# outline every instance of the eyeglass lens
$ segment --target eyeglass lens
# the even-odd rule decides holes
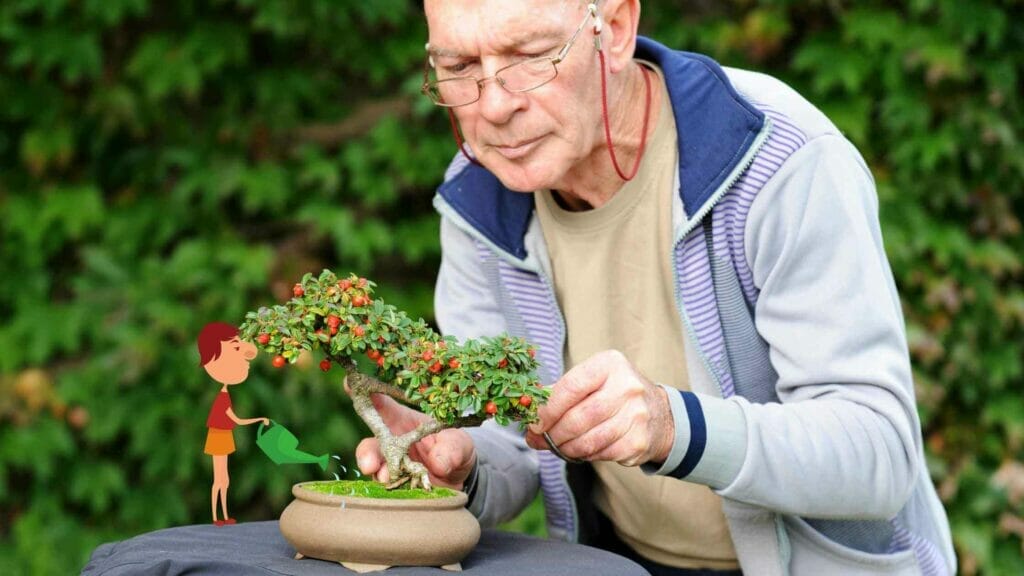
[[[557,71],[551,58],[536,58],[517,63],[504,68],[495,74],[497,81],[507,90],[511,92],[523,92],[535,89],[550,81],[557,75]],[[436,102],[450,106],[456,106],[470,103],[476,101],[480,96],[481,82],[474,78],[457,78],[438,81],[430,86],[430,95]]]

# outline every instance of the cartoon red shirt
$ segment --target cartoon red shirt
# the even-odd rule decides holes
[[[207,419],[207,427],[221,429],[232,430],[237,424],[227,416],[227,410],[232,406],[230,397],[228,391],[221,391],[215,399]]]

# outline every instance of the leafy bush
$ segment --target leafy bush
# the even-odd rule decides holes
[[[410,456],[412,445],[447,428],[477,427],[492,418],[503,427],[516,420],[522,430],[537,420],[537,410],[550,394],[536,378],[536,349],[523,339],[501,334],[459,341],[453,336],[442,337],[421,318],[413,321],[406,312],[373,297],[375,283],[353,274],[344,279],[325,268],[317,277],[308,272],[293,288],[293,298],[286,303],[248,312],[240,329],[242,339],[253,342],[274,357],[273,366],[282,368],[311,352],[325,355],[318,365],[326,373],[337,363],[345,369],[344,385],[355,411],[376,437],[390,480],[388,490],[409,482],[411,488],[432,489],[427,466]],[[418,408],[423,417],[414,428],[403,430],[391,429],[371,399],[374,393],[383,394],[414,410]],[[365,356],[373,363],[362,371],[357,362]]]
[[[415,316],[430,317],[432,285],[438,261],[438,220],[430,207],[430,196],[454,150],[445,121],[416,91],[426,31],[418,1],[220,0],[209,2],[126,0],[14,0],[0,4],[0,269],[0,495],[0,572],[33,574],[66,573],[81,567],[97,544],[172,525],[208,522],[211,464],[202,451],[205,413],[217,390],[198,365],[194,339],[202,325],[213,320],[240,322],[246,310],[290,295],[291,281],[308,271],[337,266],[379,279],[383,298]],[[1022,239],[1024,164],[1020,91],[1024,52],[1021,3],[1011,0],[812,1],[645,2],[642,31],[670,45],[708,53],[726,64],[766,71],[790,83],[831,116],[865,154],[877,179],[887,249],[901,291],[933,478],[949,510],[963,572],[1022,573],[1021,536],[1024,531],[1024,443]],[[267,414],[302,435],[304,445],[327,448],[347,459],[364,430],[336,380],[310,366],[271,375],[268,358],[258,358],[249,381],[233,396],[239,414]],[[290,484],[309,479],[309,470],[275,466],[255,453],[253,439],[240,432],[229,504],[243,520],[274,519],[288,501]],[[535,531],[540,508],[535,504],[516,527]]]

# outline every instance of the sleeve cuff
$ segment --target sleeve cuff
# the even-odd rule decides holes
[[[468,498],[466,506],[468,508],[472,506],[476,495],[479,473],[479,456],[474,461],[472,468],[463,485],[463,490],[467,495]]]
[[[477,450],[476,460],[464,485],[463,491],[467,494],[468,499],[465,508],[469,510],[478,520],[482,517],[485,511],[484,506],[486,500],[487,484],[487,476],[481,452]]]
[[[674,424],[675,432],[671,449],[667,458],[660,466],[656,463],[645,463],[640,466],[643,472],[648,475],[667,475],[680,466],[688,450],[691,439],[690,419],[681,392],[675,388],[659,383],[661,387],[665,389],[669,402],[670,409]]]
[[[738,474],[746,455],[746,421],[741,408],[734,402],[718,398],[675,389],[662,385],[666,388],[675,425],[675,437],[668,458],[660,467],[652,463],[640,466],[646,474],[670,476],[688,481],[707,485],[714,489],[719,489],[731,484]]]

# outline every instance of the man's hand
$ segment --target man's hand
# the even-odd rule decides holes
[[[431,484],[460,490],[472,469],[476,456],[473,442],[468,433],[460,429],[446,429],[424,438],[411,446],[408,454],[410,458],[423,464],[427,467]],[[389,397],[374,393],[371,398],[377,411],[392,433],[401,435],[412,430],[429,418],[425,415],[401,404]],[[378,481],[386,483],[391,480],[376,437],[369,437],[361,441],[356,450],[357,463],[362,474],[374,476]]]
[[[538,409],[539,423],[531,425],[526,437],[528,445],[536,449],[549,449],[542,435],[546,430],[560,451],[567,456],[594,461],[614,461],[625,466],[635,466],[649,462],[664,462],[671,448],[675,431],[668,398],[663,389],[645,379],[621,352],[610,350],[595,355],[571,369],[554,385],[548,402]]]

